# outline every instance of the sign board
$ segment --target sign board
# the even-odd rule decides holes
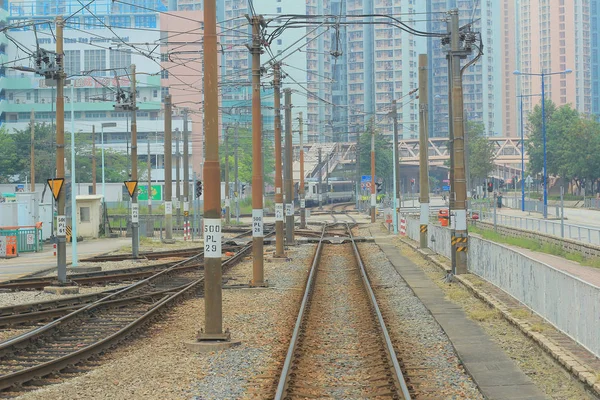
[[[361,182],[371,182],[371,175],[364,175],[362,176],[361,177]]]
[[[305,208],[306,201],[304,200],[306,199],[301,199],[300,202],[300,206],[301,208]]]
[[[132,223],[139,223],[139,204],[137,203],[133,203],[131,204],[132,216]]]
[[[172,205],[173,204],[169,201],[167,201],[164,203],[165,215],[172,215],[172,209],[173,211]]]
[[[391,224],[393,222],[392,217],[392,210],[390,209],[386,209],[385,215],[385,219],[387,224]]]
[[[283,221],[284,219],[283,208],[283,204],[281,203],[276,203],[275,206],[275,220],[278,221]]]
[[[27,245],[33,245],[35,242],[35,235],[30,233],[26,235],[26,239]]]
[[[66,216],[62,215],[58,215],[57,218],[57,236],[60,237],[66,237],[66,225],[67,227],[66,220]]]
[[[151,198],[150,200],[155,200],[159,201],[162,200],[162,185],[152,185],[150,186],[151,190]],[[148,185],[139,185],[138,188],[138,200],[149,200],[148,198]]]
[[[130,196],[131,197],[133,197],[137,188],[138,181],[124,181],[124,185],[125,185]]]
[[[47,183],[51,191],[56,202],[57,201],[62,187],[64,183],[64,178],[52,178],[54,179],[49,179],[48,178]]]
[[[252,212],[252,227],[253,237],[263,237],[263,210],[261,209],[253,209]]]
[[[204,258],[220,258],[222,251],[222,246],[221,219],[204,219]]]
[[[450,186],[448,185],[444,185],[443,187],[442,185],[442,190],[445,191],[450,191]]]
[[[449,179],[445,179],[441,182],[446,183],[450,183],[450,180]]]
[[[525,181],[528,185],[532,184],[533,182],[533,177],[532,179],[531,175],[528,175]]]
[[[286,203],[285,210],[286,208],[286,216],[293,216],[294,214],[294,207],[293,203]]]

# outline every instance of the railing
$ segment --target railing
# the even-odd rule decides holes
[[[0,228],[0,236],[16,236],[17,240],[17,249],[18,253],[33,252],[43,251],[43,247],[42,230],[37,228],[34,226],[27,226],[23,227],[12,227]]]
[[[546,234],[581,242],[596,245],[600,245],[600,228],[596,228],[585,226],[570,224],[555,220],[547,220],[539,218],[530,218],[526,217],[512,216],[496,213],[495,219],[495,223],[498,224],[521,229],[541,232]],[[475,208],[472,211],[478,211],[480,220],[494,223],[494,212]]]
[[[600,199],[594,198],[586,198],[584,203],[584,207],[587,208],[600,209]]]

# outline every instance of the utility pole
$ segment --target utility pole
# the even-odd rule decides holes
[[[319,165],[318,172],[318,183],[317,192],[318,198],[319,210],[322,210],[322,165],[321,167],[322,161],[322,151],[321,147],[319,147],[318,152],[318,167]]]
[[[191,239],[190,234],[189,211],[189,199],[190,201],[189,192],[190,185],[189,178],[189,143],[188,120],[188,109],[184,107],[183,112],[183,181],[184,185],[183,189],[184,225],[184,240]]]
[[[97,168],[96,161],[96,147],[95,143],[96,143],[95,125],[92,125],[92,194],[96,196],[96,185],[97,187],[96,172]]]
[[[64,23],[62,15],[56,18],[56,51],[58,70],[56,77],[56,147],[56,179],[65,179],[64,158],[64,149],[65,145],[64,130],[64,86],[65,82],[63,41],[64,39],[63,33]],[[66,232],[66,223],[65,208],[66,192],[63,185],[60,190],[58,198],[57,217],[58,224],[57,235],[57,275],[59,284],[64,284],[67,282],[66,271],[66,236],[61,227],[61,220]]]
[[[400,180],[398,138],[398,120],[397,103],[395,99],[392,102],[393,132],[393,157],[394,161],[393,176],[394,181],[393,188],[394,194],[393,209],[393,216],[394,234],[398,234],[398,217],[399,219],[398,211],[401,206],[400,199]]]
[[[419,144],[420,150],[419,159],[420,165],[419,169],[420,175],[420,195],[419,199],[420,205],[420,248],[428,248],[428,242],[429,203],[429,184],[428,161],[428,87],[427,64],[428,66],[427,54],[419,54],[419,107],[420,137]]]
[[[299,130],[300,158],[300,182],[299,187],[300,206],[301,208],[300,213],[301,219],[300,226],[301,230],[306,228],[306,220],[305,199],[304,176],[304,160],[303,137],[303,114],[301,111],[299,114]]]
[[[239,191],[238,168],[238,144],[239,126],[239,122],[236,122],[235,131],[235,138],[234,161],[234,166],[235,192],[236,214],[236,223],[239,224],[240,213],[239,202],[240,195]]]
[[[137,181],[137,125],[136,86],[136,68],[135,64],[131,64],[131,98],[130,103],[132,115],[131,118],[131,181]],[[138,212],[137,191],[136,189],[132,195],[132,213],[135,213],[135,219],[132,217],[132,256],[136,259],[139,255],[139,223],[137,219],[139,214]]]
[[[452,274],[462,274],[467,272],[467,242],[468,238],[466,212],[466,201],[467,197],[466,188],[465,161],[464,121],[462,77],[460,60],[466,58],[471,52],[470,47],[464,46],[465,38],[461,38],[459,24],[458,9],[449,10],[450,17],[449,34],[450,49],[448,53],[450,72],[449,82],[452,82],[450,92],[452,118],[449,119],[452,126],[452,135],[451,139],[452,145],[451,190],[450,198],[451,206],[454,211],[454,223],[451,228],[453,264]]]
[[[371,222],[374,223],[376,215],[376,195],[375,174],[375,131],[373,126],[374,122],[371,126]]]
[[[280,63],[276,62],[273,66],[274,76],[273,80],[275,117],[274,121],[275,149],[275,210],[276,246],[275,257],[285,257],[284,248],[284,213],[282,183],[282,156],[281,133],[281,94],[280,81],[281,77],[280,70]]]
[[[357,211],[360,211],[361,205],[360,201],[361,193],[361,185],[360,162],[360,135],[357,131],[356,138],[355,152],[356,174],[356,203],[355,208],[356,206]]]
[[[260,81],[261,69],[260,60],[262,39],[261,38],[261,30],[266,24],[262,16],[247,16],[252,26],[252,45],[249,49],[252,56],[252,151],[253,158],[252,171],[252,201],[253,261],[253,278],[251,282],[251,286],[266,286],[264,279],[264,267],[263,248],[264,244],[263,221],[263,186],[262,161],[262,117],[261,112]],[[215,108],[215,115],[219,114]],[[215,95],[215,103],[218,101]]]
[[[147,161],[148,187],[147,192],[148,198],[147,202],[148,206],[148,211],[149,215],[152,215],[152,199],[151,176],[151,153],[150,138],[148,134],[147,143]],[[153,220],[152,219],[148,222],[153,225]]]
[[[175,155],[176,165],[176,191],[175,198],[176,212],[177,216],[176,219],[176,228],[179,229],[181,228],[181,210],[180,201],[181,197],[180,180],[180,155],[179,146],[180,132],[178,128],[176,130],[176,151]]]
[[[225,198],[226,220],[226,225],[230,225],[230,198],[229,175],[229,156],[228,145],[229,129],[229,125],[225,131],[224,139],[225,149]]]
[[[35,112],[32,108],[30,116],[30,134],[31,138],[30,149],[30,190],[32,193],[35,192],[35,153],[34,149],[35,137]],[[94,182],[94,190],[95,188],[95,179]]]
[[[286,207],[286,221],[285,225],[286,231],[286,243],[291,246],[294,242],[294,206],[293,183],[293,162],[292,127],[292,113],[291,92],[291,88],[284,89],[285,105],[285,170],[286,168],[285,179]]]
[[[198,339],[204,341],[215,341],[230,340],[230,334],[222,330],[222,296],[221,243],[222,236],[221,227],[221,210],[219,146],[219,128],[218,107],[219,103],[218,84],[216,15],[216,0],[206,0],[204,6],[204,31],[203,35],[204,65],[204,96],[206,156],[203,168],[203,176],[205,185],[204,214],[204,243],[205,275],[205,330],[198,334]]]
[[[171,94],[165,96],[165,110],[164,121],[165,125],[164,140],[164,191],[165,225],[165,237],[166,241],[173,242],[172,221],[172,111]]]

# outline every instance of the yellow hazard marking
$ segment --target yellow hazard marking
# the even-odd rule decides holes
[[[54,179],[49,179],[48,178],[47,183],[52,192],[54,198],[57,202],[62,187],[64,183],[64,178],[52,178]]]
[[[424,233],[428,231],[428,226],[426,225],[421,225],[420,228],[420,232]]]
[[[125,181],[124,183],[127,189],[130,196],[133,197],[134,194],[137,188],[138,182],[136,181]]]
[[[465,246],[463,247],[457,247],[456,250],[458,252],[465,252],[467,251],[467,247]]]

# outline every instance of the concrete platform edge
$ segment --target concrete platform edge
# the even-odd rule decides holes
[[[458,275],[453,278],[475,296],[487,304],[500,312],[504,319],[517,328],[550,356],[559,362],[565,369],[570,374],[584,384],[586,388],[590,390],[595,394],[600,396],[600,380],[596,380],[595,372],[571,358],[564,349],[558,347],[544,336],[542,333],[533,331],[530,326],[523,321],[512,316],[505,305],[477,288],[472,283]],[[446,265],[433,257],[436,253],[427,254],[408,238],[401,238],[402,242],[409,246],[425,259],[446,272],[451,270],[449,265]]]

